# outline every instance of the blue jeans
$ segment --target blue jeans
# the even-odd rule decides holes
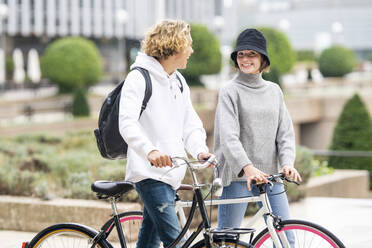
[[[248,203],[240,203],[238,204],[224,204],[218,206],[218,228],[221,229],[231,227],[240,227],[245,214]],[[289,206],[286,194],[284,191],[284,187],[283,184],[275,184],[271,192],[268,188],[267,190],[268,198],[274,215],[280,216],[282,220],[286,220],[290,218],[289,210]],[[259,192],[257,187],[251,184],[251,191],[248,190],[246,181],[238,182],[232,182],[230,185],[223,188],[223,192],[219,199],[224,199],[244,197],[251,196],[258,196]],[[295,238],[293,232],[286,231],[286,235],[292,247],[294,247]],[[259,208],[263,207],[260,201],[258,204]]]
[[[181,230],[179,222],[174,208],[175,202],[175,192],[170,185],[153,179],[146,179],[136,183],[136,189],[144,205],[143,212],[143,221],[140,229],[137,243],[137,247],[142,248],[157,248],[160,246],[160,242],[163,242],[163,246],[166,247],[170,245],[177,237]]]

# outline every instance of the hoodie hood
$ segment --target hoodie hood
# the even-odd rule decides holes
[[[161,83],[163,82],[166,83],[168,78],[169,79],[175,79],[176,77],[176,72],[177,70],[170,75],[166,72],[161,64],[153,57],[149,56],[146,54],[142,52],[138,52],[138,54],[135,61],[130,67],[131,71],[134,67],[141,67],[149,71],[151,74],[155,79],[157,81]]]

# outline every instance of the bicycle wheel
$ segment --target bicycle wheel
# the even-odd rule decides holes
[[[129,248],[135,247],[138,236],[139,231],[142,224],[143,216],[141,211],[131,211],[127,212],[124,212],[119,214],[119,216],[127,246]]]
[[[285,231],[292,231],[295,237],[295,248],[303,248],[320,247],[325,248],[329,247],[334,248],[343,248],[345,247],[341,241],[334,235],[330,232],[324,228],[320,226],[306,221],[296,220],[289,220],[285,221],[282,221],[280,225],[281,226],[280,230],[277,230],[278,236],[283,235]],[[256,248],[263,248],[274,247],[272,240],[270,238],[270,234],[267,228],[254,238],[253,245]]]
[[[97,232],[90,228],[82,225],[69,223],[62,223],[64,224],[59,224],[48,227],[37,234],[31,241],[28,247],[31,248],[88,248],[92,247],[91,240],[96,236]],[[107,241],[101,241],[94,247],[99,248],[107,248],[111,247],[107,244]]]
[[[216,247],[231,248],[251,248],[253,247],[243,241],[230,239],[226,239],[224,240],[215,240],[212,247]],[[197,243],[190,248],[206,248],[205,242],[204,238],[203,240],[201,240]]]

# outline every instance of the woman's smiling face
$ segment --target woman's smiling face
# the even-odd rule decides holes
[[[250,74],[256,74],[260,73],[260,69],[262,61],[261,54],[253,50],[242,50],[237,52],[237,63],[239,67],[239,68],[243,73]]]

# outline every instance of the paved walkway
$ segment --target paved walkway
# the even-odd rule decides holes
[[[372,199],[357,199],[309,197],[298,203],[291,204],[291,210],[292,218],[307,220],[321,225],[331,231],[342,240],[347,248],[372,248]],[[33,233],[6,231],[0,230],[0,243],[1,248],[20,248],[22,241],[30,241],[35,234]],[[256,228],[258,228],[263,223],[258,223]]]

